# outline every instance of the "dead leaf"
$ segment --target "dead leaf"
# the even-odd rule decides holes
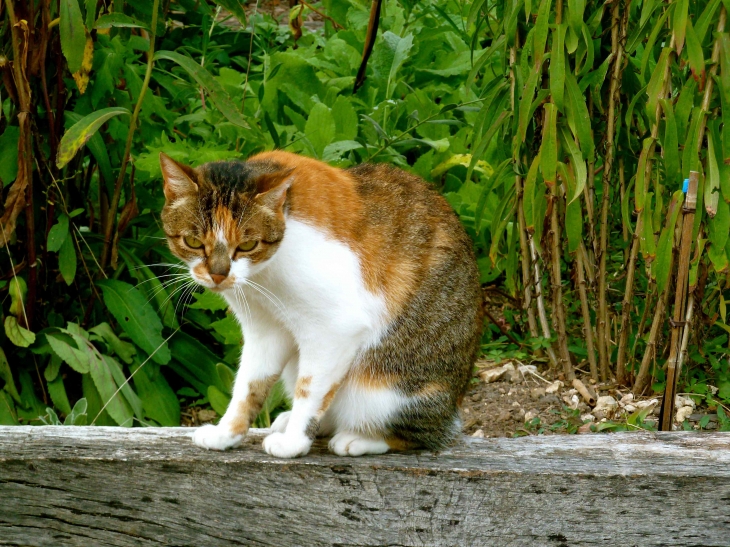
[[[90,35],[86,30],[86,43],[84,51],[84,55],[81,68],[80,70],[72,74],[80,93],[84,94],[89,82],[89,76],[93,63],[94,45]]]

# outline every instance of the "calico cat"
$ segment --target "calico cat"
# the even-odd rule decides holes
[[[224,450],[240,444],[272,386],[280,377],[293,402],[292,410],[278,416],[262,445],[267,453],[280,458],[305,456],[316,436],[332,436],[328,446],[335,454],[354,456],[421,447],[438,450],[452,442],[461,431],[457,408],[467,387],[480,342],[482,318],[479,276],[470,240],[449,204],[420,178],[390,166],[365,164],[344,170],[295,154],[277,151],[258,154],[247,161],[212,162],[193,169],[160,154],[166,201],[161,218],[171,251],[188,266],[194,281],[224,296],[242,327],[244,344],[230,404],[218,425],[206,425],[194,431],[194,443],[208,449]]]

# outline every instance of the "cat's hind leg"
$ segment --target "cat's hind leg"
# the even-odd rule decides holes
[[[332,437],[329,443],[329,449],[338,456],[360,456],[368,454],[383,454],[389,451],[390,447],[384,438],[375,438],[362,435],[362,434],[350,432],[341,432]]]

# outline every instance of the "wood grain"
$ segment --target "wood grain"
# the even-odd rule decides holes
[[[173,428],[130,429],[97,427],[0,427],[0,545],[73,546],[230,546],[546,546],[726,546],[730,544],[730,433],[659,433],[531,437],[515,439],[465,439],[459,446],[439,454],[417,452],[351,459],[334,456],[318,445],[309,456],[296,460],[278,460],[265,454],[259,444],[266,430],[251,430],[246,446],[224,453],[203,451],[190,442],[191,429]]]

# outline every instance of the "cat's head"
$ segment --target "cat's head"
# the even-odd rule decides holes
[[[226,290],[244,282],[274,256],[284,235],[287,194],[293,179],[292,171],[274,163],[263,161],[248,161],[213,162],[194,168],[180,164],[164,154],[159,154],[164,183],[165,206],[162,211],[161,218],[171,251],[189,266],[193,280],[213,290]]]

